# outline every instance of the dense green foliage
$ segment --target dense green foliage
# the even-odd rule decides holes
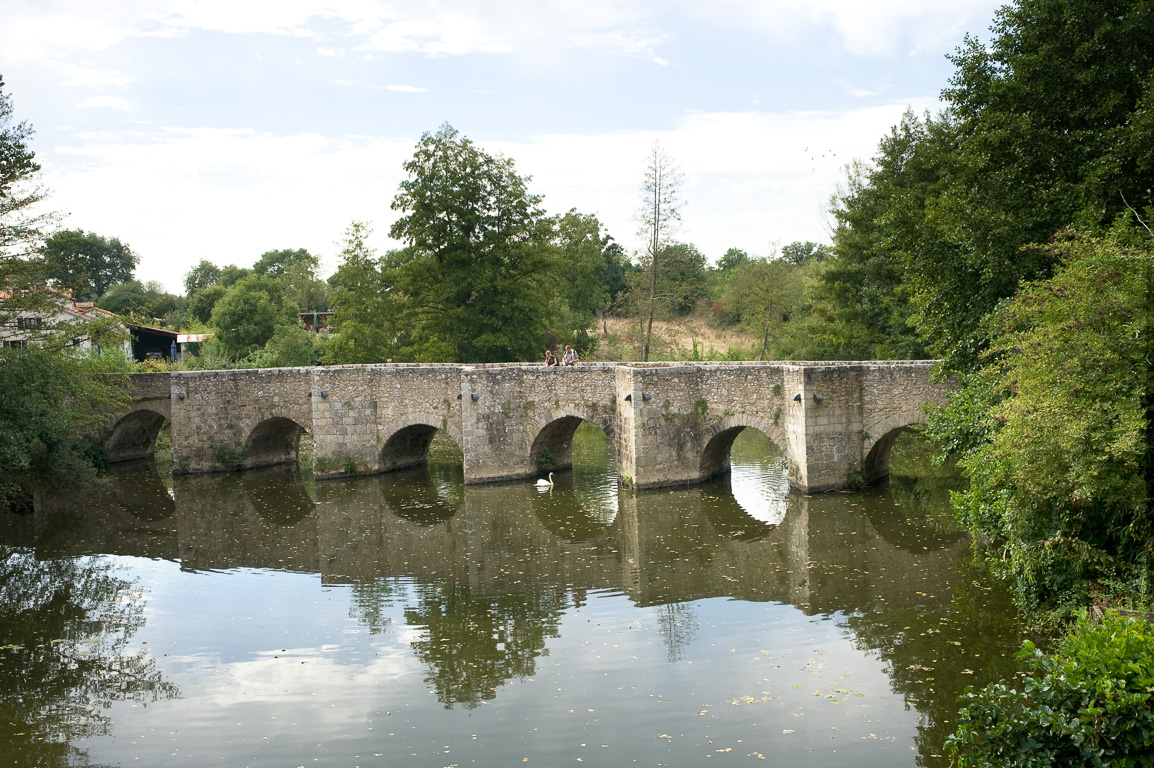
[[[1027,674],[1014,685],[996,682],[977,692],[967,693],[956,733],[946,743],[960,768],[998,765],[1028,768],[1047,766],[1146,766],[1154,759],[1154,623],[1124,618],[1109,612],[1099,621],[1091,620],[1084,611],[1066,639],[1053,654],[1043,654],[1028,640],[1018,658],[1026,664]]]
[[[1031,610],[1046,610],[1063,601],[1084,604],[1095,582],[1143,584],[1154,564],[1154,512],[1150,509],[1149,464],[1151,418],[1148,327],[1154,255],[1149,248],[1126,248],[1114,241],[1067,235],[1040,252],[1058,265],[1052,279],[1024,285],[1016,297],[992,316],[995,331],[986,366],[968,382],[960,404],[985,403],[968,414],[960,407],[936,415],[934,431],[949,434],[968,424],[963,433],[980,439],[970,444],[956,443],[971,486],[955,500],[960,514],[975,532],[996,542],[995,567],[1015,583],[1020,603]]]
[[[116,314],[137,318],[146,322],[151,319],[171,319],[174,326],[179,325],[179,320],[187,306],[187,300],[182,297],[167,293],[157,281],[143,283],[134,279],[113,286],[96,301],[96,306]]]
[[[24,348],[0,348],[0,426],[0,500],[31,493],[34,486],[56,482],[72,483],[93,473],[93,462],[100,459],[98,443],[89,442],[109,420],[109,414],[128,403],[125,360],[119,354],[81,355],[34,344]]]
[[[353,222],[346,231],[340,265],[331,280],[332,290],[333,325],[340,330],[328,343],[323,360],[327,363],[346,364],[383,362],[398,355],[397,303],[392,300],[392,286],[385,283],[385,272],[389,271],[388,264],[397,261],[395,257],[382,263],[366,242],[371,230],[363,222]]]
[[[528,179],[517,174],[512,160],[484,152],[446,124],[435,133],[424,133],[412,158],[403,165],[408,177],[403,181],[391,207],[402,214],[390,229],[390,235],[408,246],[395,272],[404,334],[400,340],[401,358],[422,361],[505,361],[533,359],[540,355],[547,331],[555,319],[553,297],[557,290],[556,256],[549,246],[552,230],[540,206],[540,198],[528,192]]]
[[[108,238],[78,229],[56,232],[46,240],[42,250],[45,276],[56,286],[82,301],[94,301],[100,297],[112,286],[132,279],[139,258],[128,246],[115,237]]]
[[[115,350],[121,338],[109,321],[99,320],[90,323],[50,322],[35,328],[19,327],[19,316],[53,317],[57,311],[57,295],[42,289],[46,275],[38,251],[45,228],[56,218],[50,213],[35,213],[32,208],[46,197],[38,182],[39,167],[27,142],[33,131],[25,123],[13,124],[11,100],[0,91],[0,280],[0,326],[7,332],[16,331],[28,346],[0,348],[0,475],[0,501],[27,496],[38,486],[55,482],[72,482],[92,472],[96,449],[90,439],[127,400],[126,382],[121,375],[127,364],[117,352],[102,356],[80,355],[73,345],[85,339]]]
[[[29,145],[33,130],[26,122],[14,123],[12,99],[3,92],[4,81],[0,75],[0,257],[6,279],[10,280],[16,257],[25,256],[39,245],[43,232],[55,219],[55,215],[37,208],[37,204],[45,199],[47,192],[39,183],[40,167]]]
[[[948,106],[942,115],[920,119],[909,113],[882,143],[872,165],[852,168],[848,188],[836,200],[835,260],[823,277],[814,301],[849,349],[885,356],[916,353],[920,344],[954,370],[973,368],[986,343],[983,318],[1024,281],[1048,277],[1053,263],[1025,245],[1045,242],[1062,227],[1105,228],[1129,205],[1140,210],[1154,202],[1154,7],[1148,0],[1024,0],[999,10],[989,43],[969,37],[953,58],[958,70],[943,94]]]

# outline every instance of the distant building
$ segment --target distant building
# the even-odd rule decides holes
[[[309,332],[328,332],[330,329],[329,322],[333,314],[331,310],[330,311],[314,312],[298,313],[298,319]]]
[[[25,347],[32,340],[46,332],[68,328],[74,329],[78,333],[73,339],[73,346],[82,349],[97,347],[82,331],[84,324],[98,319],[117,318],[115,314],[94,306],[92,302],[77,302],[70,295],[51,289],[41,288],[47,300],[44,305],[35,309],[28,308],[16,310],[13,321],[0,325],[0,347]],[[12,296],[12,292],[0,290],[0,309]],[[126,339],[120,347],[127,356],[132,354],[131,342]],[[122,324],[120,328],[127,333],[127,327]]]
[[[212,338],[213,334],[186,334],[171,330],[128,323],[132,338],[132,358],[139,362],[150,359],[180,360],[186,352],[196,352],[200,342]]]

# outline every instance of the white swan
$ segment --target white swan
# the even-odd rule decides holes
[[[547,480],[545,479],[538,479],[535,485],[539,488],[553,487],[554,484],[553,479],[554,473],[550,472]]]

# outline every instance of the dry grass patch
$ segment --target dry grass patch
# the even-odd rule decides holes
[[[760,340],[748,333],[716,329],[698,318],[689,317],[678,321],[655,321],[650,353],[650,360],[728,360],[751,359],[756,356],[756,346]],[[606,318],[599,347],[594,356],[595,360],[622,362],[639,360],[644,343],[644,321],[633,318]]]

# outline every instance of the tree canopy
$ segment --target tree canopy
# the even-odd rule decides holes
[[[540,197],[528,192],[528,178],[518,174],[511,159],[489,155],[446,123],[435,133],[424,133],[412,158],[403,165],[409,177],[403,181],[391,207],[402,214],[389,230],[392,237],[408,245],[394,275],[398,301],[404,301],[399,320],[407,332],[399,354],[406,359],[473,362],[523,360],[537,358],[554,314],[557,275],[555,251],[550,247],[551,228],[540,206]]]
[[[42,249],[45,274],[55,285],[70,292],[77,300],[94,301],[101,296],[112,286],[132,279],[139,258],[128,246],[115,237],[110,238],[77,229],[56,232],[47,239]]]

